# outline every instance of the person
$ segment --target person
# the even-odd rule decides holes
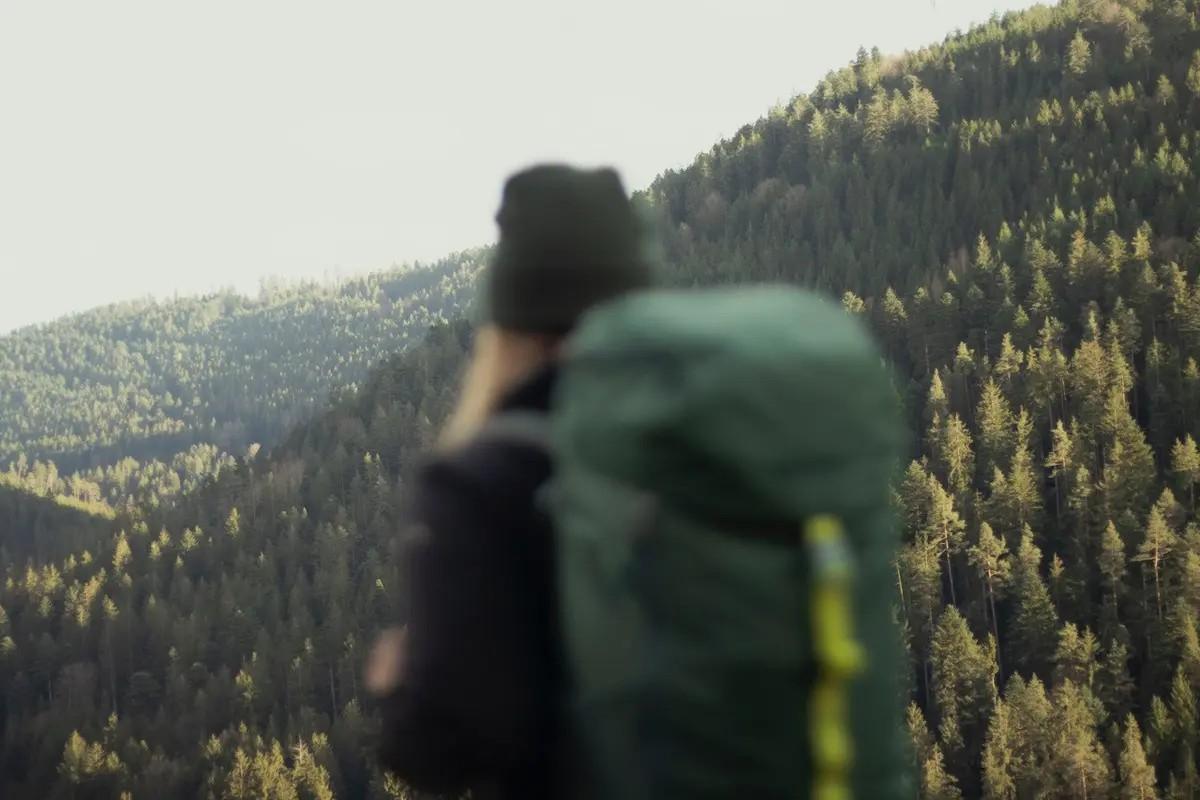
[[[380,700],[383,720],[381,762],[413,788],[442,794],[470,790],[473,798],[536,798],[560,796],[565,735],[558,712],[564,669],[557,620],[553,530],[536,496],[553,471],[545,449],[515,438],[489,435],[488,421],[512,412],[547,413],[557,376],[556,362],[565,338],[591,307],[650,285],[652,268],[639,221],[617,174],[612,169],[584,170],[561,165],[539,165],[508,179],[497,218],[501,237],[483,279],[487,322],[477,332],[458,407],[445,429],[437,452],[421,467],[412,492],[406,529],[408,625],[384,632],[367,663],[366,685]]]

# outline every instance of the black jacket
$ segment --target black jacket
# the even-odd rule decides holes
[[[385,765],[418,790],[449,793],[471,788],[475,798],[501,797],[540,798],[551,796],[558,769],[557,699],[560,695],[561,676],[554,583],[553,539],[549,521],[535,504],[535,494],[551,474],[548,455],[537,447],[485,436],[425,463],[415,482],[406,537],[409,609],[407,666],[402,688],[383,702],[382,756]],[[500,410],[547,411],[555,374],[546,370],[510,395]]]

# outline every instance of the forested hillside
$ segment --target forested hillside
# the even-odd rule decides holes
[[[911,654],[910,732],[925,798],[1182,798],[1200,795],[1200,628],[1200,451],[1200,181],[1200,37],[1197,0],[1075,3],[1008,16],[919,52],[889,59],[871,53],[638,195],[656,213],[673,283],[777,279],[818,286],[875,327],[894,366],[914,432],[913,460],[897,474],[896,501],[906,543],[896,565],[900,622]],[[363,648],[380,625],[400,614],[394,533],[406,478],[449,407],[469,330],[442,325],[267,454],[212,459],[217,478],[154,509],[115,498],[94,509],[57,501],[52,487],[0,517],[26,530],[22,558],[0,554],[1,795],[62,797],[403,797],[402,789],[371,766],[372,719],[357,679]],[[72,526],[70,550],[53,554],[38,543],[59,524]],[[11,483],[48,481],[29,466]]]
[[[678,281],[799,280],[842,296],[846,309],[871,321],[898,371],[920,449],[896,486],[906,543],[896,569],[914,678],[910,723],[927,797],[1196,797],[1197,793],[1200,567],[1196,496],[1200,474],[1200,181],[1200,56],[1195,2],[1078,2],[1016,15],[896,60],[862,52],[854,64],[649,189]]]
[[[193,444],[210,444],[238,454],[250,443],[272,443],[326,401],[329,393],[360,380],[371,366],[422,336],[429,323],[461,317],[483,253],[470,250],[431,265],[387,272],[336,284],[266,285],[255,300],[233,293],[160,302],[142,301],[106,307],[0,337],[0,467],[17,459],[52,461],[63,472],[109,464],[123,458],[168,460]]]
[[[378,367],[358,392],[297,431],[268,458],[245,460],[168,509],[124,511],[111,522],[39,499],[0,497],[10,519],[37,522],[33,535],[58,536],[68,512],[76,550],[59,560],[7,561],[0,605],[0,680],[4,687],[3,748],[0,752],[0,797],[28,797],[36,787],[55,786],[52,797],[116,797],[122,789],[136,797],[402,797],[401,787],[378,773],[371,760],[372,729],[358,678],[365,646],[380,624],[400,614],[396,602],[399,568],[392,543],[404,477],[452,402],[453,381],[467,347],[467,327],[438,326],[424,343]]]

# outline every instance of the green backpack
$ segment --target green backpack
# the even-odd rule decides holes
[[[838,307],[794,288],[775,287],[640,293],[590,313],[569,342],[549,424],[556,475],[546,497],[558,533],[560,591],[570,679],[568,705],[588,795],[609,799],[729,798],[835,800],[913,796],[901,712],[903,660],[893,619],[895,529],[889,511],[889,481],[904,442],[891,386],[880,356],[863,328]]]

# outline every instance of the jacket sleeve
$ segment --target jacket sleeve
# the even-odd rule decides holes
[[[521,557],[520,514],[530,515],[529,499],[485,487],[461,464],[442,462],[429,465],[419,476],[413,493],[407,550],[409,611],[407,663],[402,687],[383,703],[382,757],[384,764],[419,790],[452,792],[478,780],[498,777],[532,758],[536,746],[541,680],[530,610],[523,601],[528,562]]]

